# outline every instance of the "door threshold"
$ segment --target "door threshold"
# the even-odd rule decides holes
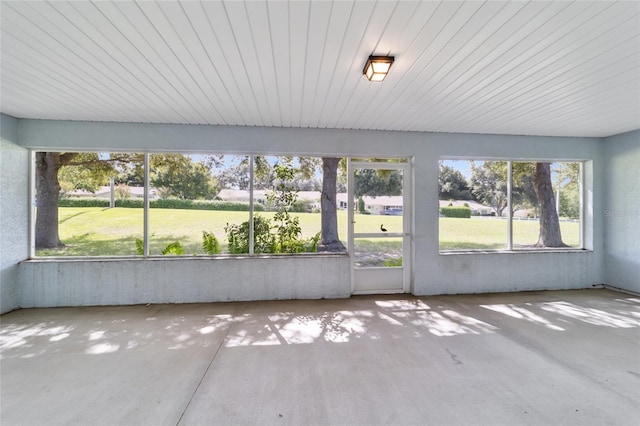
[[[386,294],[400,294],[409,293],[401,289],[394,289],[392,290],[362,290],[352,291],[351,295],[365,295]]]

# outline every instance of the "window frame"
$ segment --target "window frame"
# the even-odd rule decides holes
[[[298,153],[294,154],[280,153],[252,153],[200,150],[196,151],[164,150],[134,150],[130,151],[122,150],[93,149],[71,150],[57,150],[61,152],[90,153],[117,152],[122,153],[140,153],[144,155],[143,233],[143,255],[132,254],[134,255],[124,254],[99,256],[95,255],[77,256],[37,256],[35,247],[36,199],[37,194],[36,187],[36,172],[35,161],[37,152],[56,152],[56,149],[30,149],[29,174],[29,191],[28,195],[30,204],[28,217],[29,223],[29,259],[34,260],[97,260],[111,258],[129,258],[133,259],[166,258],[164,255],[150,254],[150,242],[151,238],[149,213],[150,209],[150,195],[151,155],[159,153],[172,153],[188,155],[218,155],[241,156],[247,157],[249,164],[249,209],[248,213],[249,229],[249,253],[243,254],[227,254],[209,255],[203,254],[174,256],[180,259],[192,258],[235,257],[247,256],[254,257],[304,255],[318,255],[318,253],[274,254],[270,253],[255,253],[254,240],[254,213],[255,199],[254,193],[255,167],[255,158],[261,156],[282,156],[293,155],[299,157],[310,157],[319,158],[331,156],[347,159],[351,157],[341,154],[326,154],[321,156],[317,154],[306,154]],[[349,254],[348,250],[342,254]]]
[[[473,249],[469,248],[457,249],[440,249],[440,219],[438,215],[438,255],[465,254],[481,254],[528,253],[571,252],[578,252],[593,251],[586,239],[586,226],[585,216],[587,212],[585,187],[586,183],[586,164],[592,160],[579,159],[517,158],[485,157],[481,156],[475,157],[446,156],[438,157],[438,178],[440,173],[440,164],[444,161],[499,161],[507,163],[507,243],[505,249]],[[579,241],[577,246],[567,247],[535,248],[513,248],[513,214],[512,207],[513,163],[537,163],[535,162],[554,163],[579,163],[578,190],[579,202],[578,237]],[[436,197],[439,202],[439,188]]]

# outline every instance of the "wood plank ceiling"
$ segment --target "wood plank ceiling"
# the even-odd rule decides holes
[[[1,111],[12,116],[45,119],[389,130],[572,136],[606,136],[640,128],[640,2],[485,2],[361,1],[43,2],[1,1]],[[393,55],[397,59],[384,83],[370,83],[361,75],[364,63],[369,54]]]

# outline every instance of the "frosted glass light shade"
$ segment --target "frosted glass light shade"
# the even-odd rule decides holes
[[[369,81],[379,82],[384,80],[394,60],[394,57],[384,56],[370,56],[367,61],[363,70],[363,73]]]

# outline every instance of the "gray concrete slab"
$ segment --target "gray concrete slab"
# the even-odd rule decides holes
[[[358,424],[511,425],[515,424],[640,425],[640,298],[606,290],[565,291],[431,297],[393,296],[367,296],[336,300],[255,302],[245,303],[17,310],[1,317],[0,337],[1,425],[28,424],[182,425],[217,424]]]

